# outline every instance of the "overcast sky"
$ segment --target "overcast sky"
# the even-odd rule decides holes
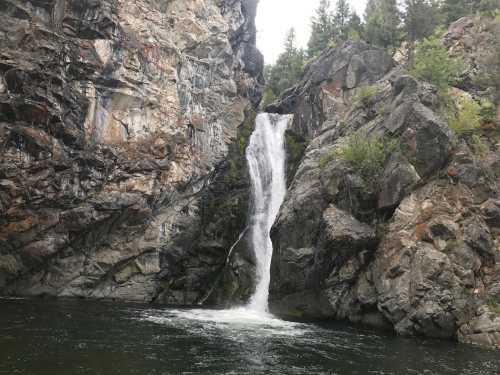
[[[264,55],[266,64],[274,62],[282,50],[286,33],[290,28],[295,27],[297,34],[298,42],[300,46],[306,48],[310,33],[311,18],[314,14],[319,4],[320,0],[259,0],[257,20],[258,42],[258,46],[260,50]],[[349,0],[351,7],[362,17],[367,0]],[[337,0],[331,0],[333,9]]]

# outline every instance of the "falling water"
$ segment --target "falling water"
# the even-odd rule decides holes
[[[257,116],[255,129],[250,139],[246,154],[252,186],[252,192],[253,208],[251,214],[250,231],[251,241],[256,257],[257,284],[255,292],[250,301],[248,308],[256,311],[267,312],[271,262],[273,249],[270,237],[270,231],[275,221],[286,193],[285,168],[286,151],[284,146],[284,134],[291,116],[284,116],[264,113]]]

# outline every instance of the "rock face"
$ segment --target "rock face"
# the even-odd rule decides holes
[[[445,105],[432,85],[417,80],[395,64],[379,49],[360,43],[349,42],[325,52],[307,68],[300,83],[283,94],[280,100],[269,107],[270,111],[295,114],[293,133],[307,140],[307,147],[290,184],[287,196],[272,234],[275,249],[271,285],[271,306],[274,311],[284,315],[306,318],[344,319],[373,326],[391,328],[399,334],[458,339],[466,342],[499,347],[500,242],[498,197],[500,193],[499,147],[491,133],[483,134],[484,146],[479,154],[470,138],[455,136],[441,116]],[[345,159],[340,151],[355,136],[362,139],[376,138],[391,147],[383,166],[369,175]]]
[[[211,184],[227,167],[226,157],[235,144],[239,129],[260,101],[262,80],[262,58],[255,46],[255,25],[256,0],[107,0],[103,1],[59,0],[38,1],[18,0],[0,0],[0,275],[0,293],[7,294],[101,297],[189,304],[195,303],[204,295],[224,264],[228,247],[237,238],[229,238],[245,224],[236,221],[234,230],[216,239],[204,209],[219,192]]]

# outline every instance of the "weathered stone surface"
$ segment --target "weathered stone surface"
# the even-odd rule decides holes
[[[369,225],[359,222],[350,215],[333,206],[331,206],[323,212],[323,220],[325,224],[324,231],[326,245],[337,251],[349,253],[355,252],[360,249],[372,246],[375,238],[375,231]]]
[[[497,228],[500,227],[500,200],[490,199],[483,203],[481,207],[484,219],[486,220],[488,224]]]
[[[395,207],[407,194],[415,184],[419,182],[421,179],[414,166],[410,163],[400,154],[392,155],[382,175],[380,182],[380,190],[378,198],[378,208],[382,209]]]
[[[487,61],[486,56],[490,53],[492,48],[498,48],[498,35],[500,28],[498,21],[489,17],[473,16],[466,16],[451,24],[449,28],[443,37],[444,44],[447,46],[451,54],[459,57],[465,62],[463,71],[457,84],[459,88],[466,90],[469,94],[478,95],[484,94],[485,86],[481,77],[484,72],[485,65]]]
[[[498,166],[499,145],[485,137],[484,147],[480,156],[468,137],[454,135],[442,116],[444,104],[435,87],[411,77],[400,67],[386,61],[374,47],[347,43],[324,53],[307,67],[301,83],[286,92],[268,110],[294,114],[296,120],[291,131],[306,140],[307,147],[288,188],[288,192],[272,234],[274,248],[271,281],[271,308],[277,313],[308,318],[325,318],[344,319],[378,327],[390,327],[400,334],[444,338],[458,338],[462,341],[499,347],[497,319],[488,305],[500,298],[498,207],[500,173]],[[368,174],[342,158],[341,149],[352,135],[383,139],[394,146],[381,169]],[[469,27],[466,21],[462,30],[468,34]],[[462,43],[459,35],[455,42]]]
[[[341,314],[342,299],[346,297],[349,287],[366,261],[368,253],[376,246],[376,238],[375,231],[368,225],[360,222],[347,213],[332,205],[323,211],[323,214],[318,228],[313,232],[308,231],[314,223],[310,223],[310,216],[302,217],[300,223],[295,216],[280,216],[278,223],[281,232],[275,233],[275,241],[276,245],[273,257],[273,267],[271,291],[271,307],[278,313],[300,317],[313,317],[318,318],[335,317]],[[287,227],[291,235],[287,235],[281,228]],[[300,243],[296,243],[298,238],[302,238]],[[307,245],[310,247],[298,247]]]
[[[350,89],[364,85],[372,84],[386,74],[394,64],[388,55],[381,49],[374,48],[364,43],[359,43],[349,43],[341,48],[327,49],[321,56],[306,67],[304,75],[300,83],[286,92],[279,102],[269,106],[266,110],[270,112],[285,113],[300,113],[300,116],[295,116],[292,128],[297,134],[302,134],[305,138],[310,139],[317,135],[326,119],[323,113],[322,101],[337,98],[342,91],[346,88]],[[338,108],[329,108],[330,112]],[[345,105],[338,103],[345,110]]]
[[[47,1],[5,0],[0,7],[0,255],[0,293],[118,298],[151,301],[167,294],[172,285],[182,285],[183,299],[166,299],[162,302],[194,303],[203,296],[225,260],[229,237],[216,248],[198,245],[200,234],[208,224],[200,219],[200,209],[215,170],[226,158],[242,123],[261,99],[263,58],[255,47],[255,0],[228,1],[196,0],[151,1],[147,0],[65,1]]]
[[[489,307],[484,307],[478,310],[478,316],[468,323],[459,328],[458,339],[462,342],[487,347],[500,349],[500,314],[496,311],[491,311]]]

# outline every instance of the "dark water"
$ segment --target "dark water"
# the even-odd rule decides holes
[[[318,325],[291,323],[267,318],[257,324],[254,316],[244,311],[219,312],[195,310],[171,310],[139,305],[80,301],[0,300],[0,374],[67,375],[90,374],[138,374],[142,375],[167,374],[335,374],[343,375],[358,374],[500,374],[500,353],[442,341],[406,339],[356,329],[340,325]]]

